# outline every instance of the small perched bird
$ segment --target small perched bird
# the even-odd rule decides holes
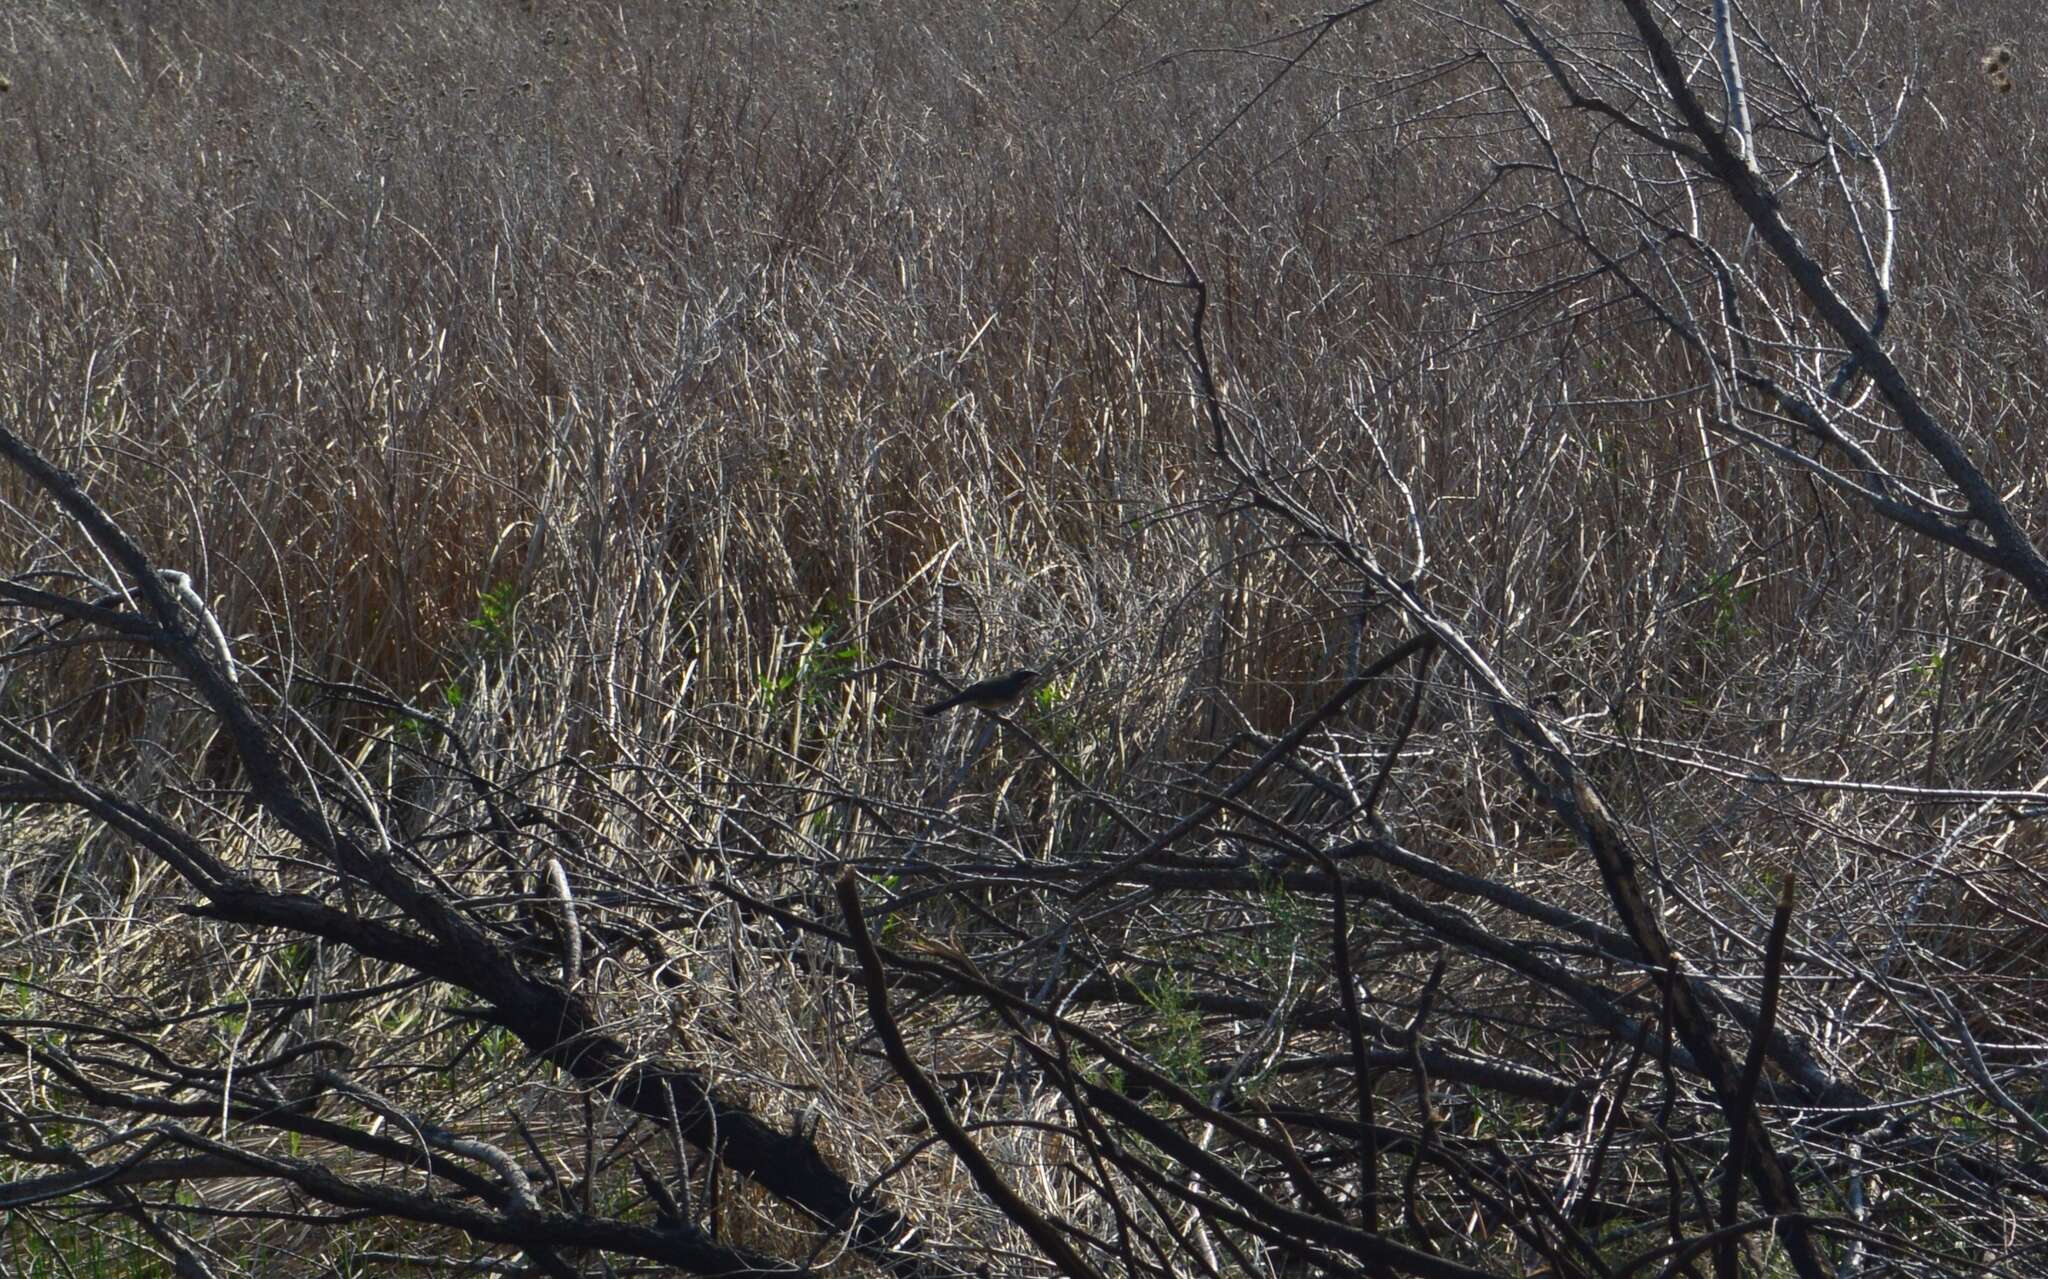
[[[1032,668],[1020,668],[1007,674],[972,684],[950,697],[919,708],[920,715],[935,716],[962,704],[989,711],[1001,709],[1013,703],[1022,695],[1039,673]]]

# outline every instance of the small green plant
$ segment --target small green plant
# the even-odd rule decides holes
[[[1044,678],[1025,697],[1031,709],[1033,729],[1050,748],[1063,754],[1071,754],[1081,736],[1082,722],[1074,713],[1076,704],[1072,700],[1073,679],[1068,678]]]
[[[7,984],[11,992],[11,1010],[22,1015],[33,1015],[40,1003],[35,983],[35,974],[32,968],[24,967],[14,971]]]
[[[393,716],[391,723],[391,733],[396,738],[415,743],[426,736],[427,728],[426,724],[415,716]]]
[[[1080,1076],[1088,1082],[1121,1094],[1127,1091],[1127,1080],[1122,1067],[1113,1063],[1100,1063],[1081,1066]]]
[[[903,939],[905,928],[903,918],[893,911],[885,911],[880,914],[877,930],[877,938],[885,946],[895,945]],[[892,898],[895,894],[902,879],[900,874],[891,872],[876,876],[876,881]]]
[[[514,1033],[501,1027],[492,1027],[485,1031],[478,1040],[478,1050],[481,1057],[494,1068],[519,1060],[525,1052],[524,1044]]]
[[[1713,575],[1705,584],[1705,593],[1713,606],[1711,629],[1712,639],[1718,644],[1726,644],[1743,637],[1748,631],[1740,622],[1741,612],[1752,604],[1756,595],[1756,583],[1742,583],[1737,570],[1724,570]]]
[[[1301,956],[1327,943],[1328,926],[1304,897],[1287,887],[1279,877],[1262,875],[1257,897],[1263,913],[1238,932],[1220,942],[1225,961],[1234,975],[1244,980],[1261,983],[1277,991],[1286,983],[1288,971]]]
[[[1143,998],[1154,1014],[1154,1022],[1140,1042],[1163,1072],[1184,1086],[1198,1088],[1207,1083],[1208,1071],[1203,1052],[1200,1014],[1188,1005],[1188,991],[1168,968],[1143,991]]]
[[[1937,697],[1947,668],[1948,654],[1945,650],[1936,649],[1915,664],[1914,670],[1920,681],[1915,695],[1923,700]]]
[[[0,1256],[10,1263],[3,1273],[23,1279],[69,1279],[76,1276],[170,1276],[169,1268],[153,1263],[148,1252],[138,1247],[133,1225],[124,1223],[98,1223],[89,1227],[75,1224],[52,1228],[30,1228],[25,1217],[15,1221],[0,1219]]]
[[[1259,934],[1267,947],[1268,955],[1285,959],[1292,956],[1300,944],[1310,933],[1325,931],[1325,927],[1311,903],[1286,885],[1282,879],[1275,876],[1266,880],[1261,896],[1272,925]]]
[[[395,1039],[407,1033],[417,1021],[420,1015],[417,1009],[403,1006],[396,1006],[388,1009],[378,1017],[379,1028],[386,1037]]]
[[[863,655],[858,643],[843,638],[842,605],[829,601],[812,620],[804,624],[796,642],[797,656],[781,673],[765,681],[763,690],[771,706],[778,706],[788,699],[800,699],[807,705],[819,705],[829,694],[830,689],[862,663]]]
[[[1934,1093],[1943,1091],[1954,1086],[1956,1082],[1955,1072],[1925,1041],[1915,1039],[1912,1043],[1903,1067],[1909,1086],[1916,1091],[1923,1093]]]
[[[478,594],[478,613],[467,622],[467,627],[482,634],[487,648],[493,651],[502,651],[510,646],[513,633],[514,615],[519,596],[517,583],[510,580],[501,580]]]

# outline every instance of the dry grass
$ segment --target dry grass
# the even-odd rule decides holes
[[[1511,217],[1438,226],[1507,146],[1499,122],[1464,110],[1493,83],[1470,51],[1502,42],[1421,10],[1340,27],[1305,68],[1197,155],[1273,69],[1242,50],[1301,5],[958,5],[332,4],[318,16],[225,0],[167,8],[25,0],[0,21],[0,412],[207,597],[254,675],[307,716],[298,749],[330,752],[424,809],[453,810],[406,715],[319,693],[315,680],[368,685],[450,718],[493,781],[524,786],[594,898],[664,934],[689,997],[622,970],[603,998],[622,1038],[705,1069],[776,1121],[808,1111],[850,1175],[875,1176],[905,1150],[915,1121],[870,1054],[842,984],[699,889],[715,873],[813,903],[832,866],[1050,860],[1101,838],[1100,815],[1026,753],[999,747],[941,804],[969,732],[914,722],[922,670],[960,676],[1035,659],[1055,676],[1026,718],[1079,779],[1166,820],[1209,760],[1239,763],[1399,630],[1324,558],[1231,512],[1183,371],[1181,299],[1119,269],[1171,270],[1135,201],[1152,200],[1211,277],[1233,421],[1307,509],[1398,557],[1406,518],[1381,456],[1427,506],[1430,597],[1530,700],[1550,698],[1693,920],[1687,942],[1747,973],[1779,874],[1801,874],[1803,944],[1861,958],[1888,951],[1905,917],[1913,963],[1994,993],[1986,1039],[2041,1033],[2038,828],[2006,824],[1928,866],[1953,807],[1735,782],[1696,764],[1962,788],[2027,788],[2048,769],[2042,621],[2008,581],[1899,536],[1777,464],[1699,429],[1699,371],[1623,297],[1549,288],[1579,255]],[[2048,198],[2024,57],[2048,32],[2019,6],[1993,32],[1942,10],[1882,23],[1883,42],[1840,54],[1851,20],[1764,15],[1794,64],[1828,69],[1830,99],[1921,69],[1920,98],[1890,158],[1908,240],[1889,339],[2037,536],[2048,529],[2048,439],[2030,425],[2048,361],[2037,283],[2048,275]],[[345,956],[300,954],[175,915],[183,889],[107,834],[30,815],[0,835],[0,958],[21,1016],[92,1001],[207,1057],[248,996],[388,981]],[[261,819],[209,799],[235,769],[203,714],[127,660],[84,648],[22,674],[7,696],[45,709],[55,742],[284,886],[329,883]],[[1388,802],[1437,859],[1601,913],[1590,869],[1504,769],[1464,684],[1445,677]],[[322,1014],[407,1105],[461,1114],[515,1146],[514,1113],[573,1167],[582,1106],[428,993],[410,990]],[[1276,997],[1291,904],[1279,896],[1137,912],[1092,940],[1105,967],[1169,996],[1184,985]],[[939,1151],[926,1150],[886,1188],[963,1248],[1020,1245]],[[1231,1060],[1257,1026],[1181,1020],[1157,1003],[1099,1014],[1159,1053]],[[11,573],[77,566],[77,540],[9,473],[0,483]],[[1866,991],[1827,1044],[1829,1065],[1875,1087],[1898,1071],[1892,1015]],[[1048,1207],[1111,1229],[1038,1131],[992,1136]],[[1005,1064],[990,1025],[917,1022],[936,1069],[978,1079]],[[1318,749],[1353,763],[1383,746],[1407,687],[1364,698]],[[728,1186],[727,1236],[788,1255],[789,1216]],[[1504,1052],[1515,1038],[1483,973],[1456,973],[1444,997]],[[527,892],[482,853],[439,869],[473,894]],[[1844,209],[1818,202],[1815,251],[1850,272]],[[1412,1001],[1418,961],[1388,944],[1385,999]],[[1327,795],[1298,781],[1267,797],[1275,813],[1314,814]],[[1001,1087],[960,1083],[962,1107],[1017,1118]],[[249,1226],[220,1241],[306,1249],[307,1237]],[[978,926],[943,909],[925,927]]]

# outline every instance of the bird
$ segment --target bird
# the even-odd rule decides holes
[[[918,708],[919,714],[928,717],[938,715],[957,706],[964,705],[987,711],[999,710],[1013,703],[1022,695],[1040,672],[1028,667],[1015,669],[1007,674],[973,683],[950,697]]]

